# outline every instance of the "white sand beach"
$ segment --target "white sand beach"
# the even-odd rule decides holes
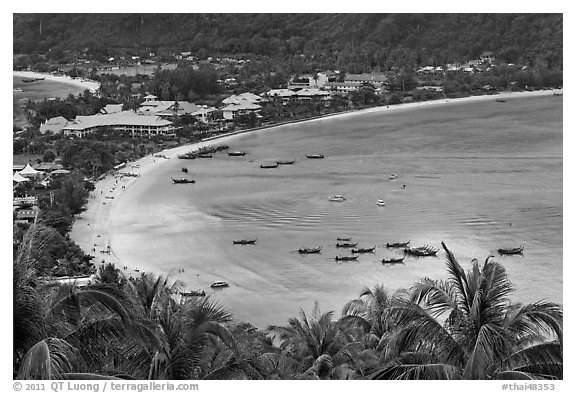
[[[113,234],[110,223],[110,216],[112,209],[119,199],[123,197],[124,191],[136,182],[145,182],[152,171],[159,166],[165,163],[167,159],[149,155],[131,163],[127,163],[126,168],[120,172],[138,173],[139,177],[121,177],[117,175],[108,175],[96,184],[96,189],[91,194],[86,210],[75,222],[70,236],[86,253],[95,256],[93,263],[97,266],[104,262],[114,263],[119,269],[131,274],[138,272],[139,266],[127,266],[116,258],[110,240]],[[384,106],[337,114],[329,116],[330,119],[358,116],[369,113],[391,111],[403,111],[416,109],[425,106],[444,105],[448,103],[466,103],[511,98],[521,96],[543,96],[562,92],[558,90],[547,90],[531,92],[513,92],[496,95],[477,96],[448,100],[440,100],[389,106]],[[251,133],[258,133],[277,129],[283,125],[267,128],[240,132],[219,136],[199,143],[168,149],[159,153],[170,159],[177,159],[178,155],[207,145],[227,143],[242,134]],[[321,121],[326,118],[303,120],[309,122]],[[138,203],[123,200],[123,204]]]
[[[48,80],[72,85],[76,86],[94,93],[100,88],[100,83],[95,81],[89,80],[82,78],[74,78],[67,76],[59,76],[46,73],[40,73],[28,71],[13,71],[13,75],[17,77],[28,78],[44,78],[44,80]]]

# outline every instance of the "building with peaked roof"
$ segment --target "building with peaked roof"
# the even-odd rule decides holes
[[[101,113],[106,114],[121,112],[123,107],[123,104],[107,104],[103,109],[102,107]]]
[[[269,100],[273,100],[278,99],[284,101],[282,102],[287,102],[296,97],[297,95],[298,94],[294,91],[289,89],[271,89],[270,91],[263,93],[262,92],[263,98],[264,97]]]
[[[347,93],[358,90],[359,89],[363,86],[363,83],[355,82],[327,82],[324,86],[325,89],[330,91],[334,91],[342,93]]]
[[[201,106],[185,101],[160,101],[150,98],[143,103],[138,110],[138,114],[149,115],[153,115],[158,116],[164,119],[169,119],[175,116],[191,115],[201,122],[207,123],[212,117],[212,116],[217,110],[215,107]]]
[[[261,101],[262,99],[261,97],[255,94],[250,92],[246,92],[246,93],[239,94],[237,95],[233,95],[228,97],[221,102],[224,104],[231,104],[252,103],[257,103]]]
[[[363,73],[361,74],[348,74],[344,76],[344,82],[368,83],[370,83],[377,87],[381,86],[383,84],[387,83],[389,79],[388,76],[382,73]]]
[[[43,135],[47,133],[56,134],[61,134],[63,129],[67,122],[67,119],[61,116],[59,116],[47,120],[40,125],[39,132]]]
[[[227,120],[232,120],[238,116],[246,115],[253,113],[257,115],[261,109],[260,105],[248,102],[243,103],[231,104],[221,109],[223,114],[223,118]]]
[[[305,88],[296,92],[296,93],[298,100],[314,100],[319,99],[326,100],[330,98],[330,93],[326,91],[315,88]]]
[[[28,163],[25,167],[25,168],[18,172],[21,176],[28,178],[34,178],[38,176],[43,174],[43,172],[35,169]]]
[[[171,121],[163,119],[158,116],[149,116],[135,113],[132,111],[123,111],[121,112],[106,114],[100,114],[89,116],[77,116],[74,120],[69,122],[64,128],[64,136],[72,136],[80,138],[92,133],[101,128],[108,127],[121,132],[129,132],[133,136],[152,136],[156,135],[173,136],[176,129]]]
[[[44,162],[42,163],[34,166],[34,170],[35,169],[39,171],[49,172],[63,168],[62,164],[54,162]]]

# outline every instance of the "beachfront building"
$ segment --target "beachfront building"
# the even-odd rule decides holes
[[[226,105],[233,104],[231,105],[238,104],[247,104],[245,103],[257,104],[262,101],[262,97],[250,92],[240,94],[236,95],[232,95],[223,100],[222,103]]]
[[[101,128],[107,127],[120,132],[126,132],[130,133],[132,137],[139,136],[145,136],[149,137],[159,135],[173,137],[176,129],[171,121],[163,119],[158,116],[153,116],[138,114],[131,111],[122,111],[117,113],[105,114],[100,114],[89,116],[77,116],[74,120],[67,123],[63,130],[65,136],[69,136],[81,138],[92,133]]]
[[[282,103],[287,103],[296,97],[297,97],[297,93],[295,91],[288,89],[271,89],[271,90],[262,94],[263,98],[269,101],[274,101],[278,100],[284,102]]]
[[[361,85],[366,83],[370,83],[376,88],[380,87],[388,83],[389,79],[387,75],[382,73],[363,73],[361,74],[348,74],[344,76],[344,82],[353,83],[358,83]]]
[[[232,120],[237,117],[243,115],[254,114],[258,116],[261,109],[260,105],[248,102],[243,102],[245,103],[231,104],[221,108],[224,120]]]
[[[349,93],[358,90],[362,85],[361,83],[353,82],[327,82],[324,86],[325,89],[329,91],[337,92],[342,93]]]
[[[184,115],[188,115],[193,117],[200,122],[207,123],[212,120],[217,109],[213,107],[209,107],[205,105],[201,106],[185,101],[158,101],[154,95],[148,95],[144,97],[145,100],[137,110],[138,114],[159,116],[164,119],[172,119],[174,116],[179,117]]]
[[[297,91],[296,96],[299,101],[324,100],[325,101],[330,99],[330,92],[326,91],[315,88],[306,88]]]
[[[47,120],[40,125],[39,132],[43,135],[48,133],[53,134],[62,134],[64,127],[68,121],[67,119],[61,116],[59,116]]]

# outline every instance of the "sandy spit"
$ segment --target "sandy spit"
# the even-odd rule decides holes
[[[100,83],[95,81],[84,79],[77,78],[73,78],[68,76],[56,76],[51,74],[45,73],[40,73],[28,71],[13,71],[13,75],[17,77],[28,78],[43,78],[46,80],[54,81],[68,84],[76,86],[84,89],[94,93],[100,88]]]

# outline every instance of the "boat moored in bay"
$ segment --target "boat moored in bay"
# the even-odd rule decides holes
[[[498,251],[500,255],[516,255],[523,254],[524,247],[516,247],[514,248],[499,248]]]
[[[426,246],[408,248],[410,247],[405,248],[404,251],[407,255],[408,254],[421,257],[430,256],[436,256],[436,255],[439,250],[439,249],[432,247],[428,245],[424,245]]]
[[[192,179],[180,178],[179,179],[171,178],[173,182],[173,183],[178,184],[182,184],[195,183],[195,180]]]
[[[214,283],[209,286],[212,288],[221,288],[228,287],[229,285],[229,283],[225,281],[215,281]]]
[[[398,242],[388,243],[387,242],[386,247],[391,248],[401,248],[408,247],[410,240],[409,241],[403,242]]]
[[[383,258],[381,261],[382,264],[397,264],[401,263],[404,264],[404,262],[403,262],[405,257],[400,257],[402,258]]]
[[[278,164],[276,163],[274,164],[262,164],[261,163],[260,168],[264,169],[268,169],[277,168],[278,166]]]
[[[300,248],[298,249],[298,253],[303,254],[309,254],[316,253],[320,253],[322,247],[320,246],[313,248]]]
[[[342,195],[336,195],[329,197],[329,201],[334,202],[342,202],[346,200],[346,198]]]
[[[244,245],[255,244],[255,243],[257,239],[253,239],[248,240],[248,239],[233,240],[233,244]]]
[[[375,251],[376,246],[369,248],[355,248],[350,251],[353,253],[371,253]]]
[[[341,242],[343,243],[338,242],[337,244],[336,242],[336,247],[339,248],[351,248],[356,247],[358,243],[357,242],[353,243],[349,242]]]
[[[357,261],[358,257],[358,255],[354,255],[356,256],[336,256],[335,259],[337,261]]]

